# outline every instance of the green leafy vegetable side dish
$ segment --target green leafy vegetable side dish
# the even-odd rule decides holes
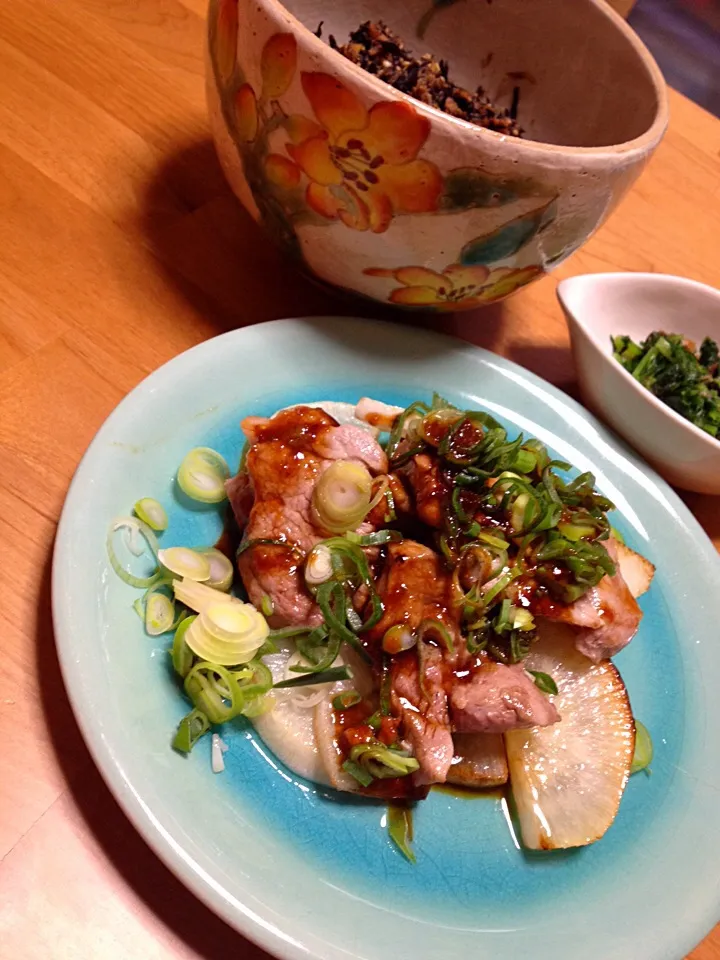
[[[654,331],[640,345],[626,335],[612,336],[613,356],[644,387],[686,419],[712,436],[717,438],[720,431],[720,380],[718,376],[719,353],[718,344],[707,336],[698,350],[681,335]]]

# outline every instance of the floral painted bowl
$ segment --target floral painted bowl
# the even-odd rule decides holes
[[[208,108],[220,159],[232,188],[250,212],[303,267],[321,280],[377,300],[410,307],[460,310],[499,300],[537,278],[571,254],[604,222],[659,143],[668,122],[666,92],[660,71],[637,37],[603,0],[465,0],[406,0],[402,2],[285,0],[209,0]],[[481,83],[498,107],[515,102],[523,140],[480,128],[410,98],[350,62],[315,34],[322,19],[322,35],[343,42],[362,20],[382,18],[416,54],[430,52],[449,61],[450,77],[470,89]]]

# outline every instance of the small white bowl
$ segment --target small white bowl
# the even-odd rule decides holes
[[[672,484],[701,493],[720,494],[720,442],[685,419],[643,387],[612,357],[611,335],[627,334],[639,342],[654,330],[682,334],[699,345],[706,335],[720,342],[720,292],[706,285],[685,278],[649,273],[608,273],[577,276],[560,282],[557,293],[568,322],[580,388],[585,403],[622,435]]]

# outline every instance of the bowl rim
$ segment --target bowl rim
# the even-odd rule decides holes
[[[255,0],[259,8],[265,8],[278,20],[285,20],[303,39],[316,54],[338,58],[356,80],[385,95],[389,99],[398,99],[412,105],[422,113],[439,121],[440,117],[450,125],[471,134],[504,143],[511,143],[525,153],[558,153],[588,160],[603,160],[610,156],[644,154],[660,141],[669,123],[669,107],[667,86],[662,73],[651,53],[636,33],[606,0],[584,0],[614,25],[630,44],[647,71],[657,100],[653,121],[647,129],[636,138],[616,144],[587,147],[564,145],[513,137],[473,124],[420,101],[380,80],[334,50],[296,17],[280,0]],[[388,90],[394,91],[392,97],[388,97]]]
[[[688,278],[667,274],[660,274],[648,272],[607,272],[594,274],[581,274],[561,280],[557,287],[556,294],[560,302],[569,326],[571,322],[584,332],[596,350],[607,364],[644,400],[698,440],[704,441],[714,455],[720,454],[720,440],[695,425],[657,397],[649,390],[643,386],[610,354],[605,351],[592,325],[579,317],[575,310],[570,307],[566,298],[568,289],[585,285],[590,279],[597,279],[624,284],[635,281],[643,281],[662,286],[684,286],[709,294],[717,301],[720,309],[720,292],[710,285]]]

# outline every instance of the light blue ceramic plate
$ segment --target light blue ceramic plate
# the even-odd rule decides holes
[[[274,322],[230,333],[185,352],[152,375],[124,400],[98,433],[76,473],[60,523],[53,569],[54,620],[64,677],[83,733],[107,782],[140,832],[180,879],[229,923],[279,957],[331,960],[487,960],[501,957],[540,960],[679,960],[718,920],[720,897],[720,565],[711,544],[678,497],[633,454],[569,397],[504,359],[448,338],[399,326],[336,318]],[[637,639],[617,658],[636,714],[652,730],[656,752],[651,775],[632,778],[615,824],[603,840],[587,850],[529,856],[516,847],[499,800],[465,800],[434,792],[415,815],[417,866],[410,865],[390,847],[382,827],[382,807],[331,797],[290,775],[243,726],[225,731],[230,747],[225,775],[211,774],[208,739],[186,760],[169,749],[176,723],[186,710],[169,674],[165,643],[146,637],[130,605],[137,593],[118,580],[108,566],[104,545],[108,523],[141,496],[156,496],[169,507],[170,525],[163,542],[210,544],[222,527],[217,509],[190,509],[176,498],[173,475],[186,450],[197,445],[215,446],[235,466],[242,445],[237,423],[245,414],[267,414],[291,402],[329,398],[354,401],[365,393],[402,405],[435,389],[460,405],[487,408],[508,426],[538,436],[559,456],[596,473],[599,488],[619,507],[615,522],[628,541],[657,565],[656,581],[642,602],[645,615]]]

